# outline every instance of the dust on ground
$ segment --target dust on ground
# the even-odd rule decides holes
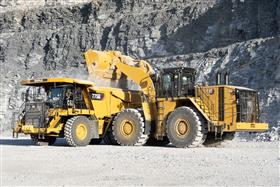
[[[236,185],[238,186],[245,185],[279,186],[279,142],[242,142],[235,140],[218,147],[207,148],[205,147],[184,149],[176,148],[171,146],[163,147],[153,147],[149,146],[135,147],[130,147],[103,145],[90,145],[86,147],[68,147],[63,139],[59,139],[54,146],[34,146],[29,138],[12,139],[10,138],[0,138],[1,154],[1,186],[20,185],[28,186],[33,185],[40,186],[47,185],[51,186],[72,185],[153,185],[161,186],[165,185],[217,185],[215,186]]]

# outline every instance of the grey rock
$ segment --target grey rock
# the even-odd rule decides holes
[[[39,0],[35,5],[31,0],[21,1],[17,0],[11,1],[1,0],[0,5],[0,53],[1,97],[0,123],[7,130],[10,126],[11,113],[20,107],[21,102],[20,95],[26,88],[21,87],[19,83],[21,79],[54,76],[65,76],[74,75],[81,78],[86,78],[86,70],[83,54],[87,49],[92,48],[99,50],[117,50],[136,58],[147,59],[158,67],[183,65],[197,68],[199,73],[198,82],[207,78],[209,84],[213,83],[215,73],[217,69],[230,70],[232,84],[247,86],[260,90],[260,99],[263,112],[262,119],[270,122],[272,126],[279,126],[279,108],[280,82],[279,78],[280,64],[279,40],[280,30],[280,0],[257,1],[253,0],[192,0],[156,1],[100,0],[56,1],[52,0],[44,1]]]

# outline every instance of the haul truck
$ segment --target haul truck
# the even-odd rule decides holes
[[[243,87],[224,85],[203,86],[195,84],[196,71],[191,68],[168,68],[155,72],[148,62],[135,60],[116,51],[97,51],[89,49],[85,54],[89,77],[97,77],[117,81],[124,77],[139,85],[140,90],[136,91],[113,88],[98,87],[92,82],[69,79],[57,79],[53,78],[38,80],[23,81],[21,84],[38,87],[44,87],[49,98],[53,99],[51,95],[56,87],[64,87],[60,98],[55,100],[62,105],[52,105],[48,100],[40,102],[41,107],[36,115],[28,115],[27,107],[35,101],[25,103],[25,109],[14,129],[14,133],[22,132],[29,135],[37,141],[46,141],[51,144],[56,137],[65,137],[70,146],[83,146],[93,142],[98,142],[103,139],[106,143],[118,144],[127,146],[131,145],[158,144],[164,145],[170,143],[177,147],[183,148],[188,147],[195,147],[205,144],[233,137],[235,132],[245,131],[252,132],[260,132],[268,130],[268,124],[259,122],[258,91]],[[72,87],[72,99],[67,99],[67,86]],[[37,124],[31,116],[37,116]],[[219,74],[217,83],[221,83]]]
[[[19,133],[30,134],[33,142],[40,145],[48,143],[50,146],[54,143],[57,137],[64,137],[70,146],[84,146],[90,143],[98,143],[102,141],[102,137],[108,143],[113,143],[110,136],[104,137],[107,130],[112,121],[113,115],[126,108],[134,108],[141,107],[141,98],[139,92],[135,91],[127,91],[115,88],[96,87],[94,83],[90,81],[68,78],[45,78],[47,79],[25,80],[21,82],[22,85],[31,87],[23,105],[22,106],[13,132],[15,137]]]

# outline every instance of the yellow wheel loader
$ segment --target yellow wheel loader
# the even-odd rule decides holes
[[[45,99],[37,99],[39,94],[33,94],[34,98],[24,102],[25,107],[20,113],[19,118],[13,132],[16,134],[20,132],[31,135],[34,141],[53,143],[56,137],[64,137],[70,146],[84,146],[90,143],[98,143],[102,140],[108,144],[118,144],[127,146],[148,144],[155,145],[165,145],[170,143],[177,147],[194,147],[233,138],[235,132],[245,131],[250,132],[260,132],[268,130],[268,124],[259,122],[258,92],[248,88],[226,85],[221,85],[221,73],[217,77],[217,85],[209,86],[195,85],[195,79],[196,71],[191,68],[168,68],[155,72],[148,62],[135,60],[116,51],[101,51],[89,50],[84,54],[89,74],[89,79],[98,77],[103,79],[112,81],[131,80],[141,88],[137,91],[108,87],[97,87],[94,82],[67,78],[53,78],[22,81],[23,85],[35,87],[34,93],[44,90]],[[228,82],[228,76],[225,76],[226,82]]]
[[[98,76],[104,79],[117,80],[124,76],[139,85],[142,95],[141,97],[142,103],[141,109],[142,113],[138,112],[138,118],[136,118],[134,113],[127,111],[136,109],[126,109],[117,114],[112,125],[112,131],[113,137],[120,145],[137,145],[137,142],[131,140],[133,136],[118,132],[118,129],[122,127],[122,124],[137,135],[140,140],[149,138],[147,143],[155,145],[164,145],[170,142],[177,147],[196,147],[202,144],[212,144],[226,139],[230,140],[234,138],[234,133],[243,131],[252,132],[260,132],[268,130],[268,123],[259,123],[259,114],[258,95],[257,91],[249,88],[228,85],[229,79],[228,73],[224,75],[226,85],[221,85],[221,73],[217,73],[217,85],[209,86],[195,85],[195,78],[196,73],[195,69],[182,67],[176,68],[168,68],[155,72],[149,63],[143,60],[135,60],[116,51],[103,51],[88,50],[85,54],[86,62],[90,76],[94,77]],[[137,134],[139,129],[143,129],[144,134]]]

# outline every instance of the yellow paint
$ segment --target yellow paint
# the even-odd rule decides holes
[[[238,123],[236,122],[237,116],[237,107],[236,102],[235,89],[238,88],[244,89],[246,88],[226,85],[214,85],[216,86],[211,86],[197,87],[196,90],[196,94],[198,94],[198,92],[203,92],[205,96],[201,99],[205,99],[204,104],[205,104],[207,109],[211,114],[211,115],[215,117],[210,117],[210,115],[202,109],[201,105],[198,101],[197,98],[192,98],[190,99],[199,110],[206,118],[207,120],[215,126],[225,126],[224,131],[226,132],[243,131],[263,131],[268,130],[268,124],[264,123],[260,123],[254,122],[253,124],[257,127],[255,128],[251,128],[250,125],[252,123]],[[219,122],[218,118],[219,104],[219,89],[220,87],[224,87],[224,120]],[[206,106],[211,106],[212,107],[208,107]]]
[[[59,113],[55,113],[57,114],[53,116],[53,118],[49,124],[50,129],[51,128],[55,128],[55,127],[61,119],[61,116],[57,115]]]
[[[133,122],[132,122],[129,120],[123,120],[120,126],[121,132],[124,136],[129,136],[133,133],[134,129],[134,125]]]
[[[176,132],[179,137],[184,137],[189,133],[190,129],[189,130],[189,125],[188,121],[187,121],[183,119],[178,119],[175,123],[175,128]]]
[[[49,111],[48,115],[51,116],[67,116],[84,115],[94,115],[95,113],[95,111],[94,110],[84,109],[72,109],[74,108],[63,109],[57,108],[59,109],[49,109]]]
[[[119,75],[123,74],[140,86],[142,91],[145,96],[144,100],[148,100],[143,102],[142,106],[145,116],[148,121],[155,119],[157,114],[156,107],[155,99],[156,94],[154,86],[153,81],[150,76],[153,72],[152,68],[148,62],[142,60],[138,61],[135,60],[130,57],[123,55],[117,51],[98,51],[90,49],[85,54],[86,63],[87,65],[89,74],[93,77],[98,76],[102,78],[106,78],[118,80],[121,76]],[[124,107],[117,104],[121,110]],[[115,105],[111,103],[110,107],[114,107]],[[132,67],[131,63],[134,63]],[[115,77],[112,77],[114,73]],[[110,76],[106,76],[109,74]]]
[[[51,83],[62,83],[60,84],[69,83],[75,83],[82,88],[82,93],[85,100],[86,105],[88,109],[69,108],[65,109],[59,108],[53,108],[48,110],[48,116],[52,117],[52,118],[47,129],[43,128],[40,129],[40,133],[45,133],[45,135],[56,134],[58,135],[63,129],[64,124],[59,124],[60,120],[64,117],[81,115],[92,116],[98,120],[99,126],[98,132],[101,136],[104,132],[104,118],[108,117],[109,119],[114,114],[118,113],[125,108],[141,108],[141,91],[132,91],[115,88],[95,87],[93,82],[67,78],[47,78],[49,79],[30,80],[22,81],[22,85],[35,86],[47,86]],[[38,129],[30,125],[24,123],[24,121],[20,123],[12,130],[16,133],[22,132],[28,134],[32,133],[34,134],[38,133]],[[104,94],[103,100],[92,100],[90,97],[90,92],[96,93],[100,93]]]
[[[201,106],[200,108],[200,105],[198,101],[202,102],[201,101],[201,100],[197,98],[189,98],[189,99],[198,111],[204,116],[207,121],[212,121],[213,122],[215,121],[210,119],[210,115],[206,114],[202,108]]]
[[[141,97],[140,92],[124,90],[115,88],[111,88],[95,87],[90,89],[89,91],[93,91],[98,94],[103,94],[103,99],[101,100],[91,100],[93,107],[94,107],[95,115],[98,119],[102,119],[105,117],[109,117],[109,118],[114,114],[118,113],[125,108],[140,108],[141,106]]]
[[[87,108],[91,110],[93,109],[93,107],[90,96],[89,91],[89,89],[88,88],[84,88],[83,90],[82,88],[82,94]]]
[[[87,136],[88,133],[86,125],[81,123],[82,124],[79,124],[77,125],[75,130],[77,138],[80,140],[84,140]]]
[[[37,86],[46,85],[50,83],[66,83],[73,84],[75,83],[81,85],[89,86],[93,86],[95,85],[94,82],[90,81],[77,79],[69,78],[57,77],[59,78],[44,78],[40,79],[26,80],[21,81],[21,85],[32,86]]]
[[[104,120],[98,120],[98,131],[99,135],[102,135],[105,129],[104,124]]]
[[[256,132],[260,131],[264,131],[268,130],[268,124],[266,123],[242,123],[244,122],[240,123],[239,122],[237,123],[236,124],[236,131],[248,131],[252,132],[256,131]]]
[[[50,135],[51,134],[53,135],[54,134],[58,135],[63,128],[63,124],[62,123],[57,126],[59,127],[54,128],[48,127],[50,128],[40,128],[40,130],[37,128],[33,127],[33,125],[23,125],[20,129],[20,131],[14,131],[17,132],[21,132],[25,134],[38,134],[40,131],[40,134]]]
[[[142,108],[145,116],[145,122],[155,125],[155,137],[163,137],[166,133],[166,121],[171,112],[181,106],[186,106],[187,103],[196,108],[205,118],[210,125],[224,127],[224,132],[245,131],[264,131],[268,129],[268,124],[264,123],[236,123],[237,114],[236,107],[236,97],[233,93],[236,88],[235,86],[222,85],[212,86],[196,86],[196,97],[156,98],[156,92],[151,75],[154,72],[148,62],[141,60],[136,60],[124,55],[117,51],[102,51],[88,50],[85,54],[86,63],[90,77],[98,76],[105,79],[118,80],[124,75],[129,79],[133,81],[141,87],[141,91],[134,91],[115,88],[98,87],[91,81],[68,78],[51,78],[21,81],[22,85],[33,86],[47,86],[55,83],[64,84],[75,84],[82,88],[82,93],[87,109],[68,108],[66,109],[49,109],[48,114],[52,119],[47,129],[44,128],[38,129],[29,124],[24,124],[24,121],[18,121],[14,132],[22,132],[26,134],[35,134],[39,132],[48,135],[59,135],[63,129],[62,118],[66,117],[84,115],[97,120],[99,127],[98,132],[102,135],[109,120],[125,108]],[[219,88],[224,86],[224,120],[220,122],[218,117],[219,105]],[[187,133],[188,129],[187,122],[179,121],[176,125],[177,133],[183,135]],[[122,132],[128,135],[133,131],[133,125],[126,121],[123,125]],[[82,123],[75,133],[82,139],[86,133]],[[101,94],[103,97],[100,101],[90,97],[92,93],[95,94]]]
[[[166,121],[170,113],[175,110],[175,109],[177,105],[177,98],[172,99],[168,98],[167,99],[163,98],[158,98],[157,101],[157,110],[158,114],[156,124],[156,132],[155,136],[158,137],[163,137],[166,133],[165,129],[166,127]]]

